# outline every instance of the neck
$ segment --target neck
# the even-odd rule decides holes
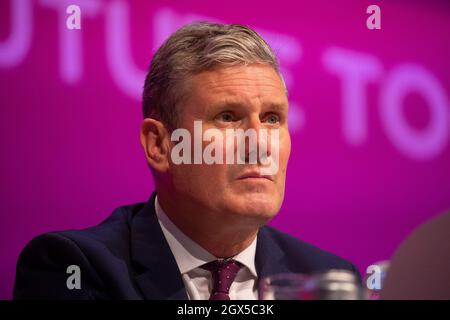
[[[254,240],[261,225],[261,221],[252,217],[214,212],[210,210],[203,210],[193,206],[189,201],[179,201],[179,199],[174,200],[172,196],[158,190],[158,201],[161,207],[170,220],[185,234],[191,239],[217,258],[226,258],[233,257],[247,248]]]

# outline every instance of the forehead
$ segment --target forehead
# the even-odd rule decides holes
[[[280,105],[287,104],[287,99],[284,86],[278,74],[273,67],[267,65],[253,64],[255,65],[223,67],[202,72],[191,77],[191,99],[197,106],[204,105],[213,106],[216,102],[225,101],[241,104],[276,104]]]

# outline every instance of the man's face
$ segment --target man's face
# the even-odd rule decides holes
[[[257,132],[261,129],[279,129],[279,158],[277,172],[269,177],[261,177],[254,174],[261,167],[261,163],[251,164],[237,164],[237,147],[233,149],[235,160],[233,164],[204,164],[169,164],[175,190],[180,195],[201,208],[203,212],[208,212],[212,214],[237,215],[260,219],[264,222],[273,217],[280,209],[284,195],[286,168],[290,152],[290,137],[287,124],[288,102],[283,85],[276,71],[270,66],[254,64],[247,66],[236,66],[220,68],[203,72],[191,77],[188,84],[189,90],[188,97],[180,107],[181,112],[179,127],[188,129],[192,138],[192,159],[194,155],[194,121],[201,121],[203,132],[209,129],[219,129],[223,134],[223,156],[228,152],[225,139],[227,129],[253,129]],[[273,147],[269,144],[268,152],[273,152]],[[212,142],[207,141],[203,143],[203,148]],[[271,140],[269,134],[266,140]],[[257,139],[261,139],[258,134]]]

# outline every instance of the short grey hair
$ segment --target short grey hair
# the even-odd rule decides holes
[[[171,130],[177,128],[179,119],[178,115],[182,113],[179,104],[185,97],[187,92],[185,84],[190,76],[204,71],[223,66],[246,65],[254,63],[258,63],[272,66],[279,76],[285,88],[284,81],[280,72],[278,60],[270,47],[259,34],[247,26],[235,24],[220,24],[204,22],[198,22],[186,25],[175,32],[162,44],[153,57],[146,78],[143,93],[143,112],[144,118],[153,118],[160,121]]]

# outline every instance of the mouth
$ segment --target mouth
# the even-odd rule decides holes
[[[273,182],[274,181],[274,177],[271,175],[262,175],[257,171],[250,171],[244,173],[238,177],[238,180],[250,180],[261,181],[268,180]]]

